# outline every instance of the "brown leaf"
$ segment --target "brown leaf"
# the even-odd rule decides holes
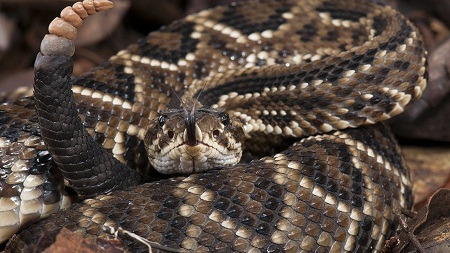
[[[446,253],[450,252],[450,189],[440,189],[432,196],[427,206],[423,207],[413,219],[408,224],[408,231],[403,230],[399,236],[399,243],[395,249],[391,252],[417,252],[416,246],[411,243],[407,232],[413,233],[424,249],[428,253]]]
[[[63,228],[56,237],[56,241],[49,247],[44,250],[43,253],[63,253],[67,252],[88,253],[97,253],[108,252],[119,253],[124,252],[122,245],[116,240],[106,240],[101,238],[93,239],[84,239],[78,235],[66,228]]]

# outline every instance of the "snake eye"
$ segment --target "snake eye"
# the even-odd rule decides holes
[[[164,125],[167,118],[168,117],[164,115],[160,115],[158,118],[158,122],[159,128],[162,128]]]
[[[222,123],[223,124],[226,126],[228,126],[230,123],[230,119],[228,114],[224,112],[220,112],[222,113],[219,113],[219,116]]]

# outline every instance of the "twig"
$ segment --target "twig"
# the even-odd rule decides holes
[[[103,231],[115,236],[117,238],[121,235],[127,235],[133,239],[140,242],[144,244],[148,247],[150,253],[152,252],[152,248],[163,250],[169,252],[183,252],[182,250],[169,247],[161,245],[161,244],[154,242],[152,242],[134,233],[124,229],[121,227],[103,226]]]
[[[395,215],[398,220],[399,220],[403,230],[405,231],[409,238],[411,243],[414,245],[419,252],[420,253],[426,253],[425,249],[423,247],[409,227],[399,210],[397,209],[398,210],[394,210]]]

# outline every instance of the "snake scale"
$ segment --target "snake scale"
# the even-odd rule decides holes
[[[393,210],[412,208],[411,182],[396,141],[382,121],[397,115],[420,96],[426,85],[426,55],[420,35],[415,27],[399,13],[389,7],[362,0],[331,1],[327,0],[260,0],[222,6],[191,15],[150,34],[79,78],[69,78],[72,70],[71,53],[63,47],[43,48],[36,61],[35,96],[0,105],[0,216],[0,239],[4,241],[23,228],[7,247],[13,252],[33,243],[44,231],[49,237],[66,227],[85,237],[108,237],[102,226],[122,227],[154,242],[176,249],[195,252],[282,252],[380,252],[386,239],[395,234],[397,226]],[[261,152],[261,158],[231,166],[218,166],[205,172],[152,181],[157,174],[148,161],[145,145],[147,127],[159,122],[159,112],[189,99],[196,100],[207,108],[222,110],[244,124],[245,152]],[[98,0],[86,0],[73,6],[77,15],[66,9],[74,32],[83,19],[97,11]],[[62,211],[70,205],[69,186],[88,199]],[[148,247],[123,237],[124,246],[132,252],[146,251]],[[227,118],[220,113],[221,125],[228,124]],[[56,212],[51,218],[29,225]],[[62,41],[71,44],[72,37]]]

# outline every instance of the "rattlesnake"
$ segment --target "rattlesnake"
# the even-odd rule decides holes
[[[353,252],[380,251],[385,240],[396,231],[393,209],[412,208],[411,184],[397,144],[386,126],[378,122],[396,115],[421,95],[426,83],[425,53],[419,32],[403,17],[391,8],[360,0],[333,1],[319,0],[297,1],[276,1],[263,0],[230,5],[201,12],[167,26],[132,45],[82,77],[70,81],[81,122],[76,123],[76,108],[70,102],[71,96],[64,84],[71,72],[71,50],[43,47],[36,63],[35,99],[25,98],[0,106],[2,127],[1,145],[3,174],[1,204],[2,223],[0,229],[3,241],[25,224],[59,209],[65,201],[60,168],[71,186],[82,196],[93,197],[101,193],[111,193],[87,200],[24,230],[9,247],[32,242],[39,230],[54,235],[63,225],[86,236],[106,236],[101,226],[120,226],[150,240],[174,248],[196,251],[230,251],[255,252],[262,251]],[[197,98],[206,107],[221,108],[244,124],[247,148],[253,151],[260,149],[269,156],[232,167],[148,183],[128,189],[153,173],[144,148],[145,131],[156,119],[159,111],[178,103],[174,93],[182,98]],[[82,8],[93,14],[99,1],[86,1]],[[264,142],[290,146],[285,150],[270,150]],[[125,239],[126,247],[138,251],[146,247]],[[121,175],[104,170],[110,165]],[[88,144],[79,148],[77,141]],[[88,140],[88,132],[96,142]],[[36,104],[39,124],[34,108]]]

